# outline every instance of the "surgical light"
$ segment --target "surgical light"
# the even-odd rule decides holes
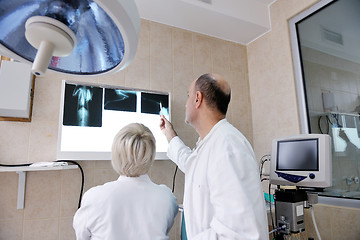
[[[0,0],[0,54],[23,62],[32,63],[32,71],[35,75],[42,76],[48,68],[62,73],[76,75],[97,75],[122,70],[128,65],[134,57],[136,52],[140,27],[140,18],[135,3],[131,0],[51,0]]]

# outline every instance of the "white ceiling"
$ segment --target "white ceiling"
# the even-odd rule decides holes
[[[246,45],[250,43],[271,29],[269,6],[277,0],[135,0],[141,18],[195,32]]]
[[[359,63],[360,63],[360,50],[359,46],[360,38],[360,24],[359,26],[360,18],[360,0],[343,0],[341,1],[335,1],[327,7],[301,22],[298,26],[301,45],[321,51],[328,54]],[[341,36],[343,43],[339,44],[329,41],[324,36],[324,30],[330,31]],[[320,6],[325,5],[321,2],[318,2]],[[313,6],[314,10],[317,9],[317,6]],[[312,7],[309,12],[313,11]]]

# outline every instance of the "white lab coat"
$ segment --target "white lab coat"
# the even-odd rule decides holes
[[[92,188],[85,193],[82,201],[81,208],[77,210],[73,220],[73,226],[78,240],[85,240],[89,239],[96,240],[137,240],[162,240],[169,239],[167,234],[173,224],[176,215],[178,211],[178,207],[176,199],[169,188],[164,185],[158,185],[152,182],[147,175],[142,175],[138,177],[130,177],[120,176],[117,181],[110,182],[103,185]]]
[[[216,124],[203,140],[198,141],[196,148],[192,151],[177,136],[170,141],[168,155],[179,167],[185,174],[184,211],[187,236],[189,240],[213,240],[217,239],[246,240],[263,240],[268,239],[268,228],[264,197],[260,180],[258,166],[251,146],[244,136],[225,119]]]

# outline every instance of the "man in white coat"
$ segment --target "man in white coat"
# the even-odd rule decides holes
[[[185,174],[184,209],[186,232],[189,240],[213,240],[217,239],[262,240],[269,239],[265,203],[256,160],[251,146],[243,135],[225,119],[231,92],[229,84],[219,74],[205,74],[193,81],[188,91],[188,99],[186,105],[186,123],[190,124],[199,134],[199,139],[193,151],[183,143],[174,130],[172,124],[161,115],[160,128],[169,142],[168,155],[171,160],[175,162]]]

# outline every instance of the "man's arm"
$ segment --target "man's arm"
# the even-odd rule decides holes
[[[162,115],[161,114],[160,123],[160,128],[163,133],[166,137],[169,143],[168,151],[167,154],[170,159],[176,164],[177,164],[180,169],[182,172],[186,173],[186,166],[188,158],[191,155],[192,151],[189,147],[187,147],[177,135],[177,134],[173,128],[172,124]]]

